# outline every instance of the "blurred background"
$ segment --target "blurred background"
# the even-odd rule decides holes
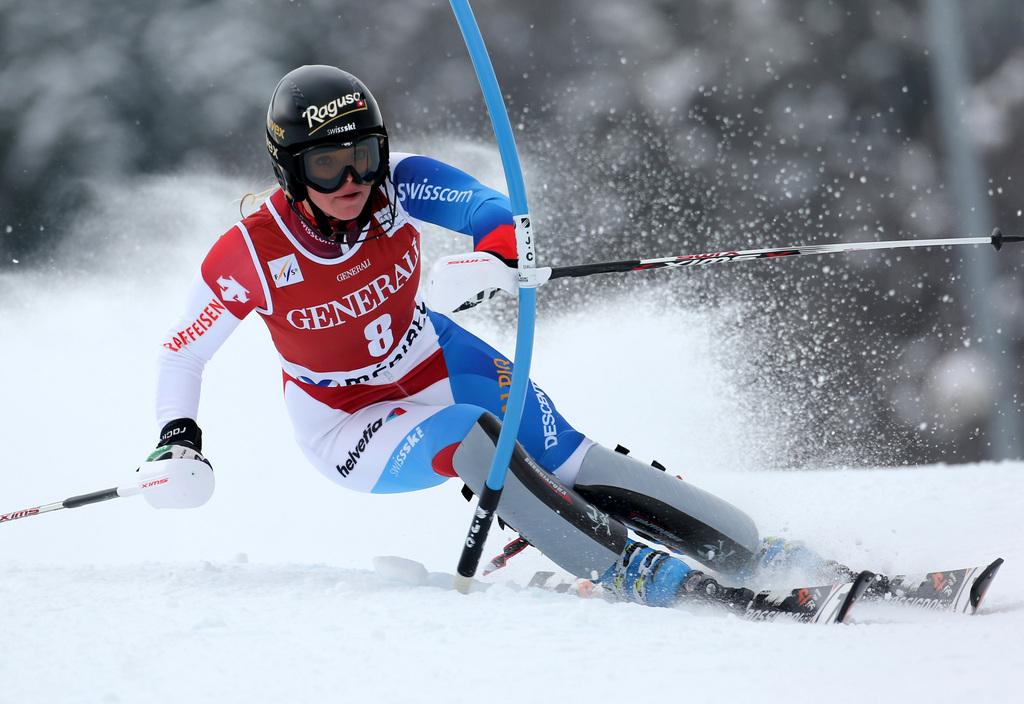
[[[823,242],[986,235],[996,224],[1010,235],[1024,231],[1024,17],[1019,0],[517,0],[475,0],[474,7],[503,88],[523,158],[542,263],[550,265]],[[193,264],[238,214],[229,199],[273,184],[263,140],[265,107],[278,78],[300,63],[334,63],[362,77],[382,104],[396,150],[420,150],[461,165],[474,152],[490,165],[479,176],[504,189],[479,90],[448,3],[404,0],[118,1],[0,0],[0,341],[34,336],[17,311],[31,304],[27,282],[73,293],[85,282],[100,286],[127,275],[110,262],[130,252],[136,282],[159,267],[163,255],[187,244]],[[998,254],[988,247],[865,253],[594,278],[548,286],[541,293],[541,316],[590,314],[599,321],[605,299],[659,306],[661,325],[685,327],[693,310],[706,313],[709,354],[725,372],[714,383],[749,390],[734,417],[721,417],[715,437],[680,438],[680,442],[721,442],[762,429],[776,440],[757,464],[792,467],[973,461],[1021,457],[1024,252],[1018,245]],[[628,385],[637,373],[683,379],[701,372],[686,360],[647,370],[642,355],[607,384]],[[213,193],[226,204],[215,225],[197,233],[188,215],[192,199]],[[643,408],[609,408],[609,416],[643,418]],[[55,315],[96,315],[77,309],[72,295]]]

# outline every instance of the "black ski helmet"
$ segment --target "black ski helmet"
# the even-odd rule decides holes
[[[365,84],[353,75],[336,67],[323,65],[304,65],[288,73],[279,81],[271,99],[267,115],[267,145],[278,181],[287,196],[294,202],[306,200],[308,194],[303,165],[299,153],[311,147],[324,144],[347,144],[371,135],[379,138],[379,165],[373,177],[373,187],[380,185],[388,174],[389,153],[387,131],[377,103]]]

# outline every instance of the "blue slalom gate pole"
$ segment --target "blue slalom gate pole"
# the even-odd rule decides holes
[[[490,58],[468,0],[449,0],[471,58],[491,120],[502,162],[514,218],[518,256],[519,302],[516,345],[510,391],[494,457],[467,536],[458,565],[456,587],[466,593],[478,566],[485,541],[496,511],[521,423],[531,363],[536,312],[536,259],[522,171],[512,129]]]

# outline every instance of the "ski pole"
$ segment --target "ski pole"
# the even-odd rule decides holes
[[[1024,242],[1024,236],[1006,236],[996,227],[990,237],[970,237],[822,244],[763,249],[724,251],[659,258],[539,268],[538,275],[541,280],[569,277],[582,277],[594,274],[648,270],[681,267],[699,267],[730,262],[855,251],[880,250],[942,246],[952,246],[976,244],[991,244],[998,252],[1004,243]]]
[[[76,508],[117,498],[137,495],[151,489],[165,485],[171,480],[171,473],[164,474],[150,475],[139,481],[129,484],[70,497],[61,501],[45,504],[0,515],[0,523],[11,521],[64,509]]]
[[[111,488],[70,497],[64,500],[20,510],[0,515],[0,523],[16,520],[64,509],[69,509],[119,498],[143,494],[150,505],[159,509],[170,508],[181,509],[198,507],[207,502],[212,495],[215,484],[212,467],[204,460],[176,457],[169,457],[158,461],[148,462],[138,469],[133,481]]]

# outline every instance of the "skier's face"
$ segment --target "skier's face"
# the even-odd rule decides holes
[[[372,187],[371,183],[359,184],[355,182],[350,174],[340,187],[332,193],[324,194],[312,189],[308,189],[308,197],[315,205],[327,215],[340,220],[351,220],[356,218],[362,210],[369,196]]]

